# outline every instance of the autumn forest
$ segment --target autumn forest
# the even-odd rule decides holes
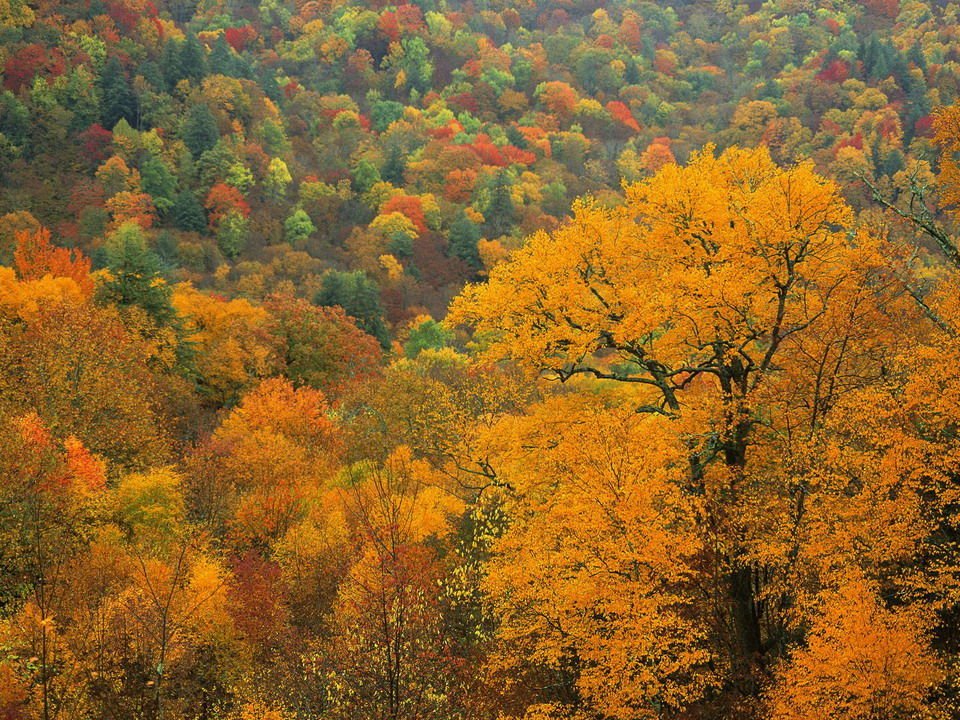
[[[948,720],[960,718],[960,5],[928,0],[0,0],[0,720]]]

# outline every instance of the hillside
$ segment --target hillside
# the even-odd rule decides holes
[[[960,6],[916,0],[717,2],[377,2],[168,0],[0,1],[0,720],[880,720],[960,719],[960,234]]]

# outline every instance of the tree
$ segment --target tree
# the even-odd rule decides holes
[[[704,551],[697,523],[699,499],[683,496],[683,444],[674,441],[670,420],[637,413],[630,407],[612,408],[575,393],[531,408],[523,418],[507,418],[490,431],[503,441],[504,458],[491,454],[500,486],[510,488],[499,501],[489,501],[491,507],[500,507],[508,520],[501,536],[492,539],[484,586],[499,619],[495,649],[491,652],[492,682],[504,688],[504,705],[512,705],[510,685],[498,679],[523,678],[517,686],[544,688],[528,700],[552,707],[557,717],[664,717],[698,701],[715,682],[713,649],[695,617],[697,564]]]
[[[279,359],[269,330],[270,316],[268,312],[241,298],[227,301],[199,291],[186,283],[175,287],[171,301],[181,324],[185,342],[190,345],[199,392],[209,401],[218,406],[233,406],[244,392],[279,369]]]
[[[228,538],[232,546],[244,550],[280,541],[288,531],[303,521],[309,508],[320,492],[326,477],[333,472],[339,457],[339,433],[329,417],[329,408],[323,393],[308,387],[295,388],[286,378],[272,378],[263,381],[247,393],[216,430],[211,438],[196,450],[197,461],[190,483],[191,493],[208,501],[207,507],[198,508],[204,516],[225,526],[212,525],[211,530]]]
[[[510,233],[516,220],[516,210],[513,202],[511,190],[512,186],[505,171],[501,170],[497,174],[493,185],[490,191],[490,202],[484,210],[485,220],[484,230],[487,237],[496,238]]]
[[[164,216],[174,205],[174,201],[177,196],[177,178],[164,161],[152,154],[140,164],[142,190],[151,196],[155,206]]]
[[[170,215],[176,227],[183,230],[201,232],[208,227],[208,220],[203,207],[194,193],[188,190],[183,190],[176,195],[170,210]]]
[[[375,338],[361,330],[341,307],[317,307],[304,300],[285,295],[272,295],[264,305],[270,316],[269,324],[272,334],[279,342],[278,353],[282,359],[284,373],[296,385],[307,385],[323,391],[328,398],[336,399],[361,382],[367,382],[378,373],[382,352]]]
[[[286,197],[287,189],[292,181],[292,177],[285,162],[279,158],[272,158],[269,164],[266,176],[264,180],[264,189],[268,197],[275,202],[280,202]]]
[[[396,720],[443,716],[460,669],[445,644],[440,608],[434,588],[440,577],[437,555],[424,540],[444,534],[447,514],[456,509],[460,503],[429,485],[428,467],[411,459],[408,449],[400,448],[380,467],[355,467],[344,495],[349,514],[361,541],[361,553],[340,588],[334,608],[334,633],[327,647],[320,648],[330,672],[331,709],[335,717],[378,717]]]
[[[159,327],[168,326],[173,322],[175,315],[170,301],[172,292],[170,287],[161,276],[161,264],[156,254],[147,247],[145,235],[136,223],[125,223],[109,236],[104,247],[106,263],[109,274],[102,284],[100,290],[101,297],[121,307],[139,306]]]
[[[927,711],[934,688],[943,678],[943,669],[939,660],[924,641],[922,621],[908,610],[890,610],[884,607],[871,584],[864,579],[853,577],[824,595],[822,611],[815,621],[806,648],[797,649],[780,670],[777,683],[770,690],[771,717],[777,720],[791,720],[816,714],[821,717],[857,720],[876,717],[920,717]]]
[[[138,467],[162,459],[166,453],[165,436],[161,429],[156,401],[156,381],[148,369],[149,347],[128,332],[114,307],[95,307],[71,278],[46,278],[17,281],[12,270],[0,268],[0,365],[3,369],[0,415],[34,410],[57,437],[77,436],[93,452],[122,467]]]
[[[220,138],[219,130],[215,119],[207,104],[203,103],[198,103],[191,106],[181,126],[180,135],[184,143],[190,151],[194,158],[198,158],[205,152],[214,148]]]
[[[479,226],[468,218],[465,213],[461,212],[450,226],[449,237],[449,250],[450,254],[461,259],[472,268],[476,270],[482,266],[477,248],[477,244],[481,237],[481,232]]]
[[[179,62],[183,77],[197,82],[207,75],[206,51],[196,35],[188,34],[184,42],[180,45]]]
[[[217,244],[221,252],[228,258],[235,259],[242,253],[246,246],[249,234],[249,222],[243,213],[232,209],[222,218],[217,227],[216,232]]]
[[[322,286],[314,298],[315,304],[323,306],[340,306],[350,316],[355,318],[359,327],[377,339],[383,347],[388,347],[389,337],[383,318],[383,313],[378,285],[361,271],[348,272],[332,271],[324,276]]]
[[[695,156],[686,168],[668,164],[655,177],[628,188],[625,208],[610,211],[583,202],[575,208],[573,220],[553,235],[537,234],[507,262],[492,269],[488,285],[471,287],[452,305],[451,320],[471,323],[489,342],[486,360],[510,358],[561,381],[586,376],[630,387],[629,400],[638,411],[678,419],[688,454],[687,492],[704,499],[710,566],[717,573],[713,596],[726,598],[709,622],[721,646],[729,649],[727,685],[755,695],[765,656],[788,641],[788,617],[760,598],[783,592],[789,606],[788,558],[761,549],[773,547],[762,520],[777,502],[788,518],[798,490],[777,470],[787,449],[766,428],[801,424],[815,432],[840,398],[882,377],[882,340],[861,337],[861,322],[885,323],[868,299],[870,240],[862,235],[851,245],[845,230],[852,218],[835,185],[817,176],[808,164],[780,170],[764,150],[731,149],[715,157],[710,149]],[[830,376],[813,371],[818,362],[829,362]]]
[[[0,498],[6,510],[0,523],[0,534],[4,539],[4,550],[1,556],[5,571],[0,591],[6,601],[12,592],[22,595],[27,605],[20,611],[21,621],[30,626],[34,642],[22,651],[31,653],[39,669],[37,682],[41,698],[41,717],[46,720],[57,716],[61,707],[54,689],[60,649],[54,623],[55,612],[69,583],[69,566],[79,552],[106,487],[105,463],[92,455],[75,436],[59,442],[35,412],[18,417],[4,417],[0,429],[0,464],[5,480]],[[19,588],[8,587],[15,582]]]
[[[137,99],[122,65],[116,56],[111,56],[106,63],[102,71],[99,82],[99,87],[101,95],[101,123],[105,128],[112,129],[121,120],[125,120],[133,126],[139,126],[137,107]]]
[[[88,298],[92,295],[94,287],[93,280],[90,275],[91,261],[77,249],[59,248],[52,244],[50,233],[46,228],[40,228],[33,232],[24,230],[15,232],[16,244],[14,252],[14,264],[20,280],[39,280],[46,276],[71,278]]]
[[[285,219],[284,224],[284,239],[294,247],[302,247],[309,238],[317,229],[307,213],[303,210],[298,208]]]

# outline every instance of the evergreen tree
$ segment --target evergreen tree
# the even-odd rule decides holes
[[[175,226],[181,230],[199,232],[205,230],[207,226],[207,220],[205,212],[201,204],[193,193],[185,190],[177,194],[169,212]]]
[[[516,213],[511,194],[511,185],[505,171],[501,170],[497,174],[495,182],[491,190],[491,200],[484,214],[486,221],[484,227],[486,237],[496,238],[510,233],[516,220]]]
[[[177,179],[166,164],[156,156],[150,156],[140,164],[141,181],[142,189],[153,198],[154,204],[161,213],[166,213],[173,204],[176,191]]]
[[[189,35],[180,48],[180,64],[184,78],[188,79],[195,82],[200,80],[205,77],[207,73],[206,68],[207,67],[206,56],[203,46],[195,35]]]
[[[9,142],[18,147],[24,146],[29,138],[30,124],[30,112],[11,92],[3,90],[0,94],[0,132]]]
[[[480,228],[461,211],[450,227],[449,240],[449,254],[462,260],[475,269],[479,269],[481,265],[477,244],[481,236]]]
[[[236,55],[222,33],[217,39],[212,48],[209,59],[209,68],[211,74],[218,74],[230,77],[238,77],[238,64]]]
[[[160,61],[160,70],[168,91],[173,91],[179,81],[185,78],[182,64],[180,47],[182,43],[175,40],[169,40],[164,46]]]
[[[159,93],[165,91],[166,85],[162,70],[159,64],[152,60],[148,60],[140,64],[136,74],[141,76],[145,79],[152,89]]]
[[[220,137],[216,121],[208,106],[204,104],[198,104],[190,108],[181,128],[181,138],[195,159],[215,146]]]
[[[380,173],[383,180],[398,186],[404,186],[404,174],[406,167],[406,161],[402,149],[396,145],[390,148],[383,167]]]
[[[139,306],[160,326],[170,325],[176,316],[171,304],[171,289],[161,276],[161,264],[159,258],[148,248],[143,230],[133,221],[124,224],[109,236],[104,247],[104,254],[109,276],[102,284],[100,291],[103,298],[119,306]]]
[[[381,304],[379,287],[375,281],[367,277],[363,271],[344,272],[332,271],[324,276],[321,288],[314,298],[314,303],[323,306],[341,306],[345,312],[356,320],[359,327],[379,341],[384,348],[389,347],[389,335],[383,319],[383,309]]]
[[[137,126],[137,99],[119,59],[114,56],[107,61],[100,78],[99,86],[101,97],[101,124],[108,129],[112,129],[121,119],[125,119],[133,126]]]

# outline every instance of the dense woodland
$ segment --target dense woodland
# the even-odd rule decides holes
[[[351,0],[0,0],[0,720],[948,720],[960,714],[960,5],[914,0],[789,0],[652,3],[641,0],[417,0],[399,5]]]

